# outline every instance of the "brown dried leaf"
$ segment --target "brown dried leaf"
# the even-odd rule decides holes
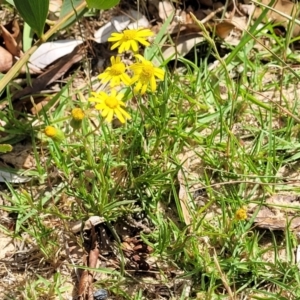
[[[175,12],[175,8],[173,4],[169,1],[163,0],[164,1],[160,1],[158,5],[158,12],[159,16],[163,22],[164,21],[174,12]]]
[[[12,36],[16,41],[18,45],[21,40],[21,38],[22,38],[20,29],[19,24],[17,19],[14,19],[11,23],[11,30],[8,29]]]
[[[296,214],[300,207],[299,197],[298,195],[284,194],[275,194],[266,200],[266,206],[262,207],[256,216],[254,222],[257,227],[262,228],[273,230],[285,230],[287,227],[292,230],[300,231],[300,218]]]
[[[18,91],[13,97],[13,100],[23,97],[27,95],[37,93],[44,89],[47,85],[53,82],[65,74],[73,64],[79,61],[83,58],[85,48],[81,45],[77,46],[71,53],[62,58],[47,71],[33,80],[32,86],[28,86],[22,90]]]
[[[169,59],[171,56],[173,60],[175,58],[174,54],[175,55],[176,53],[180,55],[180,56],[184,56],[197,44],[203,41],[204,41],[204,39],[200,32],[199,33],[195,33],[180,35],[176,41],[176,47],[174,46],[166,46],[162,48],[162,52],[163,56],[165,59]]]
[[[191,223],[191,216],[189,212],[187,188],[185,184],[185,177],[183,173],[184,172],[180,170],[177,176],[180,187],[179,191],[179,195],[178,195],[180,202],[181,207],[184,220],[186,225],[190,225]]]
[[[78,295],[79,299],[83,300],[87,299],[88,300],[93,300],[93,296],[92,289],[91,285],[93,280],[93,277],[88,270],[84,270],[81,276],[78,289]]]
[[[284,16],[281,13],[285,14],[294,18],[298,18],[299,14],[298,3],[294,3],[288,0],[278,0],[272,5],[273,9],[270,9],[267,14],[268,21],[273,23],[280,24],[284,27],[287,28],[290,21]],[[258,7],[257,7],[254,12],[253,14],[253,18],[256,19],[260,16],[264,8]],[[294,24],[293,32],[292,36],[294,37],[299,36],[300,32],[300,26],[296,24]],[[269,5],[270,1],[268,0],[263,0],[260,2],[266,5]]]
[[[16,41],[12,35],[4,26],[0,24],[0,28],[2,32],[2,36],[4,40],[6,49],[14,56],[20,57],[22,53]]]
[[[2,47],[0,45],[0,72],[4,73],[8,71],[12,66],[14,61],[13,56],[12,54]]]
[[[225,22],[220,23],[215,26],[216,29],[216,33],[220,38],[224,39],[229,36],[230,32],[235,28],[235,25],[227,21],[223,21]]]

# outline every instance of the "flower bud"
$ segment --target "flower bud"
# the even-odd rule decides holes
[[[70,124],[73,129],[77,129],[81,128],[82,120],[84,119],[85,115],[85,114],[81,108],[74,108],[71,113],[72,117]]]
[[[50,138],[54,141],[58,142],[62,142],[65,138],[64,133],[60,130],[52,126],[46,126],[44,130],[45,135]]]

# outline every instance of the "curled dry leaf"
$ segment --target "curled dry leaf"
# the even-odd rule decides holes
[[[0,72],[5,73],[12,67],[14,60],[13,55],[5,49],[4,48],[0,46]]]
[[[216,32],[217,36],[218,36],[222,39],[224,39],[228,37],[230,33],[235,27],[235,25],[229,22],[225,21],[216,25]]]
[[[201,34],[202,33],[192,33],[190,34],[180,35],[176,41],[176,45],[172,46],[166,46],[162,48],[162,54],[165,60],[166,59],[175,59],[176,57],[176,53],[181,56],[185,56],[194,46],[204,41],[205,40]]]
[[[6,49],[14,56],[20,57],[21,55],[21,51],[16,41],[9,31],[2,25],[0,23],[0,27],[3,39],[4,39]]]
[[[83,231],[87,230],[91,230],[91,228],[96,226],[97,225],[105,222],[105,220],[103,217],[97,216],[91,216],[88,220],[84,222],[84,226],[83,226],[83,222],[81,220],[77,221],[72,224],[71,225],[71,230],[73,233],[77,233],[81,231],[83,227],[83,230]]]

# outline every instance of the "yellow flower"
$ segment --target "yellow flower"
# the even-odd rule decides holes
[[[85,114],[81,108],[74,108],[71,113],[72,117],[70,124],[72,128],[76,130],[76,129],[80,129],[82,125],[82,122],[85,116]]]
[[[143,57],[140,55],[136,55],[136,58],[140,60],[140,62],[138,62],[130,66],[130,68],[134,73],[134,75],[132,79],[131,84],[137,82],[137,83],[134,90],[137,94],[140,90],[142,95],[146,92],[148,84],[150,83],[150,87],[152,92],[154,92],[155,91],[157,87],[155,77],[156,77],[161,80],[165,79],[164,78],[164,70],[161,69],[154,66],[152,62],[147,60]]]
[[[247,219],[247,211],[243,208],[241,208],[237,210],[235,214],[235,218],[238,220],[243,220]]]
[[[121,101],[123,97],[123,94],[119,93],[117,94],[116,90],[112,90],[110,95],[104,92],[94,93],[91,94],[94,96],[87,99],[91,102],[95,102],[97,103],[95,107],[96,109],[101,111],[101,115],[105,118],[107,122],[111,122],[114,115],[116,115],[120,122],[125,123],[126,119],[131,119],[130,115],[121,107],[125,106],[124,102]]]
[[[148,29],[144,29],[140,28],[141,29],[124,30],[123,33],[112,33],[111,37],[107,39],[111,42],[116,42],[112,45],[111,50],[112,50],[118,47],[119,47],[118,52],[121,53],[130,50],[130,48],[135,52],[139,51],[138,50],[138,43],[139,43],[145,46],[149,46],[150,44],[146,39],[154,34],[153,33],[152,31]]]
[[[74,108],[71,113],[72,117],[75,121],[82,121],[84,119],[85,115],[82,109],[80,108]]]
[[[124,63],[122,63],[120,57],[117,56],[116,58],[112,56],[111,58],[111,62],[112,66],[107,68],[106,69],[103,73],[98,76],[98,77],[102,82],[106,82],[110,81],[110,86],[113,87],[119,85],[120,85],[121,80],[125,85],[130,85],[131,80],[129,76],[125,73],[126,69],[126,67]]]
[[[54,140],[55,141],[60,142],[65,139],[63,132],[61,130],[54,128],[56,127],[50,126],[46,126],[44,130],[45,135],[50,138]]]

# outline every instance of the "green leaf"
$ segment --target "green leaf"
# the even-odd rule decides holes
[[[64,0],[62,5],[60,15],[60,19],[61,19],[66,15],[72,11],[74,11],[75,8],[85,0]],[[62,29],[68,27],[81,17],[88,9],[87,8],[83,8],[83,9],[77,12],[77,14],[75,14],[66,22],[59,28]]]
[[[26,51],[31,48],[33,40],[33,35],[34,33],[31,27],[26,23],[24,23],[23,36],[23,50]]]
[[[27,24],[34,30],[35,30],[39,37],[43,36],[44,27],[46,20],[49,8],[49,0],[14,0],[15,5],[19,13]]]
[[[15,6],[14,3],[14,1],[12,0],[8,0],[4,1],[11,5],[14,6]]]
[[[86,0],[87,4],[89,8],[104,9],[109,9],[117,5],[120,1],[121,0]]]
[[[0,153],[4,153],[11,152],[13,148],[11,145],[7,144],[0,144]]]

